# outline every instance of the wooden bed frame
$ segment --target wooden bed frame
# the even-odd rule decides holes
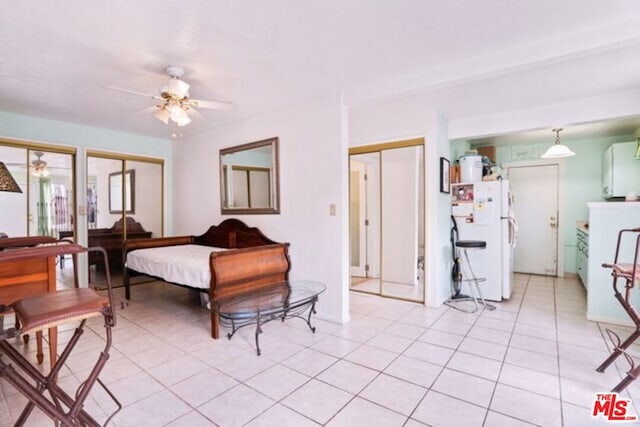
[[[230,249],[232,250],[211,253],[209,261],[211,272],[211,280],[209,289],[198,289],[177,283],[173,284],[209,293],[211,304],[216,301],[288,280],[288,276],[291,264],[288,252],[289,243],[278,243],[268,238],[257,228],[248,226],[238,219],[228,219],[216,226],[212,226],[201,236],[182,236],[125,241],[123,251],[123,281],[126,299],[130,300],[130,276],[142,274],[127,267],[126,260],[128,252],[138,249],[191,244]],[[211,333],[213,338],[219,338],[219,320],[217,314],[211,309]]]

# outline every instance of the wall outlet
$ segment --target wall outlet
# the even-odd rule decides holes
[[[87,215],[87,207],[84,205],[79,205],[78,207],[79,215]]]
[[[331,217],[336,215],[336,204],[330,204],[329,209]]]

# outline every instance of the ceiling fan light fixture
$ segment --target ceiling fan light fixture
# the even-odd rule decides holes
[[[171,112],[163,106],[159,108],[158,108],[154,114],[154,116],[165,124],[169,124],[168,123],[171,116]]]
[[[170,109],[171,115],[171,119],[175,122],[177,122],[183,119],[186,115],[186,113],[182,108],[178,107],[173,107],[175,108]]]
[[[48,177],[50,173],[49,172],[46,168],[42,167],[36,167],[31,172],[33,176],[40,178],[44,178]]]
[[[183,112],[183,115],[176,119],[171,118],[176,122],[178,126],[184,126],[189,124],[190,122],[191,124],[191,120],[187,114]]]
[[[169,81],[167,88],[167,92],[180,98],[184,98],[184,97],[188,96],[188,91],[191,86],[187,83],[177,78],[172,77]]]
[[[560,143],[559,132],[563,130],[562,128],[557,128],[552,131],[556,133],[556,138],[555,143],[540,157],[543,159],[549,159],[564,158],[574,156],[576,153],[572,151],[566,146]]]

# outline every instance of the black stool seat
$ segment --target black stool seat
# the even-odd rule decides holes
[[[485,249],[486,247],[486,242],[484,241],[470,240],[459,240],[454,244],[458,247],[468,249]]]
[[[467,251],[477,249],[485,250],[487,245],[486,241],[474,240],[457,240],[455,243],[456,248],[460,248],[466,263],[466,268],[468,275],[465,279],[459,270],[457,279],[461,282],[468,282],[471,296],[461,296],[458,292],[453,294],[451,298],[444,303],[458,310],[470,313],[476,312],[482,306],[483,309],[494,310],[496,307],[486,302],[483,298],[479,283],[486,281],[487,278],[477,277],[472,268]],[[468,309],[457,307],[455,303],[464,301],[473,301],[474,305],[474,309]],[[460,262],[460,257],[456,254],[456,262]],[[464,263],[460,263],[461,269]]]

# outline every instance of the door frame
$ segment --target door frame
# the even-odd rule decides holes
[[[377,175],[376,180],[379,184],[379,191],[381,191],[382,167],[381,165],[382,159],[381,153],[385,150],[412,147],[422,147],[422,159],[420,159],[422,170],[422,186],[423,195],[422,204],[419,199],[416,202],[418,208],[423,210],[423,233],[426,234],[428,228],[427,219],[428,215],[427,211],[426,202],[429,190],[426,182],[427,172],[427,146],[423,137],[418,138],[351,147],[348,149],[348,156],[349,162],[352,155],[375,153],[379,153]],[[371,239],[377,241],[378,247],[377,260],[378,266],[379,288],[378,292],[374,292],[362,291],[349,287],[350,291],[375,295],[386,298],[408,301],[425,305],[427,304],[428,287],[427,272],[424,272],[421,300],[385,294],[382,289],[383,265],[382,267],[383,252],[382,231],[380,230],[377,238]],[[376,211],[378,215],[377,220],[382,228],[382,197],[378,196]],[[416,242],[416,253],[419,252],[418,244],[421,239],[417,238]],[[426,244],[427,240],[425,235],[425,259],[427,259],[427,251]],[[373,212],[369,211],[369,219],[371,220]],[[371,265],[373,262],[370,257],[367,262]],[[350,173],[350,161],[349,164],[349,179],[351,178]],[[370,202],[369,209],[373,209]],[[367,199],[371,200],[370,193]],[[415,270],[417,273],[417,265]]]
[[[508,180],[508,169],[511,167],[535,167],[556,165],[558,169],[558,210],[557,245],[557,277],[561,278],[565,278],[565,258],[564,254],[565,246],[564,241],[565,219],[565,211],[564,204],[565,196],[564,192],[565,170],[565,163],[564,159],[538,159],[536,160],[530,160],[506,162],[502,165],[502,169],[506,172]]]

